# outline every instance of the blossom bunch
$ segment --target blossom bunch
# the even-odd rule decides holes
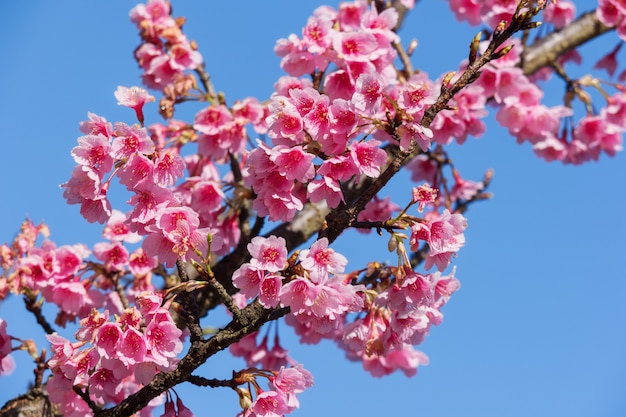
[[[178,361],[177,355],[182,351],[182,332],[174,322],[160,295],[154,292],[143,292],[135,298],[136,306],[127,308],[112,320],[107,309],[102,314],[95,309],[81,321],[79,330],[75,334],[77,342],[72,342],[57,334],[47,335],[52,347],[53,356],[47,363],[52,372],[52,378],[48,388],[51,400],[61,405],[63,412],[73,416],[78,414],[91,415],[91,411],[80,396],[75,391],[76,387],[89,393],[89,399],[97,404],[117,403],[138,390],[141,386],[149,383],[156,373],[174,369]]]
[[[618,35],[622,40],[626,40],[626,23],[625,19],[626,13],[626,8],[623,3],[615,0],[598,0],[598,8],[596,9],[596,13],[600,21],[604,24],[610,27],[616,27]]]
[[[470,24],[475,26],[484,23],[491,28],[495,28],[501,21],[510,22],[520,2],[513,0],[500,1],[496,0],[449,0],[450,9],[459,21],[466,21]],[[570,0],[558,0],[556,1],[547,1],[543,16],[545,21],[553,24],[557,29],[561,29],[574,19],[576,11],[576,7]]]
[[[264,417],[281,416],[290,413],[300,406],[297,396],[313,385],[313,376],[302,365],[294,363],[290,367],[281,366],[279,370],[270,372],[252,369],[240,372],[236,378],[240,381],[246,381],[252,385],[255,395],[253,396],[249,390],[238,388],[237,392],[240,398],[240,403],[243,409],[237,417]],[[258,383],[258,377],[266,378],[268,382],[268,389],[262,389]]]
[[[181,29],[182,22],[175,19],[171,16],[171,6],[169,2],[164,0],[151,1],[146,4],[139,4],[130,11],[130,20],[136,24],[140,31],[142,43],[135,51],[135,56],[144,72],[142,76],[144,84],[151,88],[161,89],[182,77],[185,71],[197,68],[202,62],[202,56],[196,49],[193,43],[189,41]]]
[[[435,92],[426,75],[417,74],[399,84],[393,65],[396,54],[394,44],[398,39],[394,31],[398,16],[395,9],[389,8],[381,12],[364,2],[341,3],[337,11],[326,6],[317,10],[302,31],[302,38],[295,35],[278,41],[274,51],[282,58],[281,65],[290,76],[279,79],[268,107],[268,133],[273,146],[261,143],[251,152],[246,165],[246,184],[255,191],[254,210],[272,220],[291,220],[307,201],[316,202],[324,201],[331,209],[345,201],[341,185],[355,177],[377,177],[387,157],[381,146],[387,140],[406,150],[415,142],[424,152],[430,147],[433,132],[420,124],[425,111],[435,101]],[[320,85],[314,86],[308,80],[295,77],[311,73]],[[375,139],[363,140],[358,137],[372,133]]]

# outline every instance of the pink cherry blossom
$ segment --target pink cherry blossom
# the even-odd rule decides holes
[[[368,113],[375,111],[378,105],[380,105],[382,98],[383,83],[381,77],[375,74],[369,73],[364,73],[359,76],[356,81],[354,94],[352,97],[351,102],[355,109]]]
[[[378,42],[372,33],[361,31],[356,31],[352,32],[338,32],[333,37],[333,48],[339,53],[340,57],[348,61],[364,61],[376,58],[380,53],[378,50]]]
[[[371,140],[363,142],[352,142],[350,146],[350,154],[353,161],[361,173],[369,177],[376,178],[380,173],[382,167],[386,161],[387,155],[384,150],[379,148],[380,142],[376,140]]]
[[[304,183],[311,179],[315,176],[315,172],[313,164],[314,155],[308,153],[300,146],[289,148],[282,146],[278,146],[273,149],[270,158],[271,161],[275,163],[278,168],[278,171],[288,180],[296,180]]]
[[[232,277],[233,285],[239,289],[241,294],[242,294],[247,298],[255,298],[259,293],[260,284],[264,276],[264,272],[260,269],[248,263],[245,263],[235,271]]]
[[[340,184],[337,180],[329,176],[325,176],[320,179],[314,180],[307,185],[307,195],[310,201],[313,202],[325,201],[329,208],[336,208],[344,199]]]
[[[254,267],[272,272],[277,272],[284,269],[287,259],[287,251],[285,239],[281,237],[269,236],[268,238],[257,236],[246,246],[252,258],[250,262]]]
[[[114,159],[110,156],[111,146],[110,139],[102,134],[96,135],[89,135],[78,138],[78,145],[72,151],[73,158],[78,164],[85,165],[95,169],[98,173],[103,174],[109,172],[113,165]]]
[[[343,272],[348,261],[344,256],[336,252],[331,248],[328,247],[328,238],[321,238],[314,243],[309,249],[302,250],[300,253],[300,258],[302,267],[309,270],[313,270],[315,269],[324,271],[330,274],[341,273]]]
[[[257,396],[251,407],[256,417],[281,417],[286,413],[288,413],[289,409],[286,403],[285,395],[278,391],[262,391]]]
[[[126,248],[118,242],[115,243],[101,242],[94,245],[94,255],[98,260],[102,261],[107,269],[120,271],[123,270],[128,263],[129,259],[129,254]]]
[[[121,184],[125,185],[129,190],[133,190],[145,185],[147,183],[151,185],[154,184],[154,164],[152,160],[140,153],[137,153],[130,156],[126,162],[117,172]]]
[[[185,168],[185,164],[182,158],[178,153],[171,150],[158,152],[154,162],[154,169],[153,173],[154,177],[154,183],[162,187],[171,186],[175,184],[178,178],[182,178]]]
[[[180,337],[183,331],[177,328],[168,311],[161,308],[147,325],[144,334],[149,357],[158,365],[167,366],[172,358],[174,358],[182,351],[183,347]]]
[[[0,318],[0,376],[6,376],[12,373],[15,366],[12,358],[10,355],[12,349],[10,336],[6,332],[7,325],[6,321]]]
[[[142,126],[144,122],[143,107],[146,102],[151,102],[155,101],[155,97],[151,95],[144,89],[136,86],[130,87],[118,86],[118,87],[114,94],[118,101],[118,105],[122,105],[134,109],[138,120]]]
[[[148,256],[157,256],[169,266],[173,266],[178,257],[186,260],[197,257],[196,251],[206,254],[208,229],[199,227],[199,218],[197,213],[188,207],[165,207],[158,209],[155,218],[155,223],[150,228],[150,233],[143,242],[143,248]],[[215,236],[216,246],[222,246],[218,236]]]
[[[264,307],[269,308],[273,308],[277,306],[279,302],[279,295],[282,285],[282,277],[277,275],[269,274],[264,276],[261,280],[259,287],[259,301]]]
[[[112,241],[121,241],[129,243],[136,243],[142,239],[137,233],[131,232],[126,220],[128,219],[125,214],[118,210],[114,209],[103,230],[103,237]]]
[[[136,125],[132,126],[129,126],[124,123],[119,122],[114,125],[114,135],[115,137],[112,144],[111,154],[114,158],[119,159],[127,158],[136,153],[141,153],[145,155],[153,154],[155,148],[154,144],[148,135],[147,130]]]

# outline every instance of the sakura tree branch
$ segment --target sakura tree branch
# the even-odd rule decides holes
[[[203,86],[205,91],[211,100],[217,100],[218,96],[216,92],[212,82],[211,82],[209,73],[206,70],[203,63],[197,67],[195,71],[198,75]]]
[[[613,27],[609,27],[600,22],[594,10],[583,14],[574,21],[561,30],[553,32],[524,49],[522,60],[522,68],[526,75],[530,75],[542,68],[548,66],[559,57],[585,43],[607,32],[616,29]]]
[[[55,333],[54,328],[49,324],[47,320],[43,315],[41,307],[41,303],[37,302],[35,297],[31,295],[25,295],[24,300],[25,306],[27,310],[34,314],[37,322],[43,329],[47,334],[51,334]]]
[[[192,342],[196,340],[201,340],[203,336],[202,328],[199,323],[199,309],[195,297],[190,293],[185,291],[178,296],[181,297],[180,304],[183,310],[182,314],[184,318],[186,326],[187,326],[190,332],[190,338]],[[182,283],[190,281],[189,280],[185,264],[179,259],[177,259],[176,264],[177,269],[180,280]]]
[[[420,124],[425,127],[429,127],[437,114],[446,108],[453,96],[478,78],[480,69],[489,62],[502,55],[496,50],[515,33],[533,26],[532,18],[541,10],[537,7],[534,9],[516,14],[507,28],[500,27],[495,29],[491,41],[485,52],[472,62],[468,66],[458,79],[451,86],[443,85],[441,93],[434,104],[426,112]],[[351,206],[343,204],[329,213],[326,217],[327,228],[319,234],[328,238],[329,242],[333,242],[356,219],[358,214],[364,209],[366,205],[388,182],[400,169],[408,158],[417,149],[417,143],[413,140],[408,149],[400,151],[385,169],[357,199]]]
[[[239,385],[232,379],[229,380],[211,379],[195,375],[191,375],[188,379],[187,382],[197,386],[204,387],[218,388],[219,387],[227,387],[235,389]]]
[[[239,311],[245,317],[244,326],[240,320],[233,319],[227,326],[216,333],[212,338],[205,341],[197,340],[192,343],[187,353],[181,360],[175,370],[157,374],[152,381],[137,392],[125,398],[122,402],[111,408],[99,410],[93,413],[97,417],[122,417],[129,416],[143,408],[153,399],[165,391],[189,379],[193,371],[206,362],[210,357],[257,330],[266,322],[278,319],[289,312],[289,308],[283,308],[270,310],[266,309],[259,303],[255,301]]]

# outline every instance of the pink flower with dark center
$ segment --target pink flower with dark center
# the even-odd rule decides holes
[[[170,205],[174,200],[173,194],[169,189],[153,186],[151,187],[142,187],[134,191],[137,193],[127,202],[134,207],[128,217],[131,222],[131,229],[142,234],[146,233],[144,226],[150,224],[156,216],[160,208]]]
[[[103,230],[103,237],[112,241],[118,242],[121,241],[129,243],[136,243],[142,239],[137,233],[131,232],[126,220],[127,218],[125,214],[118,210],[112,210],[112,213]]]
[[[125,330],[118,347],[118,357],[124,364],[128,366],[137,364],[146,360],[147,347],[143,334],[134,328],[130,327]]]
[[[197,182],[193,185],[191,197],[191,206],[201,214],[212,212],[220,208],[224,202],[226,197],[219,182],[211,180],[207,181],[202,180]]]
[[[336,208],[344,198],[340,183],[334,178],[327,176],[323,176],[322,178],[310,182],[307,186],[307,195],[311,202],[325,201],[330,208]]]
[[[123,333],[118,323],[108,322],[100,326],[95,333],[96,337],[95,343],[94,343],[98,350],[99,356],[110,358],[117,358],[117,350],[122,339]]]
[[[302,267],[309,270],[320,270],[330,274],[342,273],[344,271],[348,261],[344,256],[334,251],[334,249],[328,247],[328,238],[322,238],[313,243],[310,249],[305,249],[300,252],[300,258]]]
[[[301,89],[293,89],[289,91],[289,98],[291,99],[290,103],[292,103],[296,108],[299,114],[304,117],[313,110],[315,104],[322,96],[317,90],[311,87],[306,87]],[[272,110],[270,107],[270,111]]]
[[[113,165],[114,159],[109,155],[111,148],[110,139],[100,134],[96,135],[89,135],[78,138],[78,145],[72,151],[73,158],[78,164],[90,166],[95,169],[98,173],[103,174],[109,172]]]
[[[314,138],[318,138],[329,133],[330,127],[329,97],[325,95],[321,95],[315,102],[310,112],[309,112],[303,117],[304,127],[307,132]]]
[[[414,203],[418,203],[418,212],[422,212],[426,205],[435,203],[438,192],[438,190],[431,188],[429,184],[427,183],[417,187],[413,187],[412,194],[413,195],[412,202]]]
[[[196,251],[205,254],[207,247],[207,236],[210,230],[206,228],[199,228],[199,218],[197,213],[188,207],[162,207],[157,212],[154,225],[150,226],[150,233],[143,242],[143,249],[150,256],[157,256],[170,267],[174,265],[178,257],[186,260],[197,257]],[[221,242],[215,236],[217,248],[221,246]]]
[[[110,140],[113,134],[113,128],[110,122],[108,122],[105,118],[92,113],[88,113],[88,121],[84,121],[79,123],[79,128],[81,132],[87,135],[94,135],[96,136],[101,135],[105,137]]]
[[[254,267],[271,272],[277,272],[284,269],[287,259],[288,252],[287,251],[285,239],[281,237],[271,236],[267,238],[259,236],[257,236],[246,246],[252,258],[250,262]]]
[[[118,100],[118,105],[129,107],[135,110],[138,120],[142,126],[144,122],[143,107],[146,102],[151,102],[155,101],[155,97],[151,95],[144,89],[136,86],[130,87],[118,86],[118,87],[114,94],[116,99]]]
[[[127,158],[137,153],[141,153],[145,155],[153,154],[155,147],[146,130],[136,125],[132,126],[129,126],[124,123],[119,122],[115,124],[114,138],[112,145],[111,152],[111,156],[117,159],[122,159]]]
[[[380,104],[382,99],[383,85],[381,77],[379,75],[370,73],[365,73],[358,76],[355,86],[355,91],[351,99],[351,102],[355,109],[364,112],[373,113]]]
[[[367,61],[374,59],[378,56],[377,51],[379,45],[374,35],[371,33],[363,31],[356,31],[354,32],[338,32],[333,37],[333,47],[339,54],[339,56],[347,61]]]
[[[353,176],[358,174],[359,171],[352,158],[347,155],[338,155],[338,156],[325,160],[318,170],[318,174],[336,179],[338,181],[345,181],[350,180]]]
[[[379,176],[381,167],[383,166],[387,159],[387,155],[385,151],[379,148],[380,142],[376,140],[370,140],[365,142],[352,142],[350,146],[350,154],[353,161],[361,173],[369,177],[375,178]]]
[[[259,293],[259,287],[265,273],[260,269],[251,265],[250,263],[245,263],[235,271],[232,276],[232,280],[233,284],[236,288],[240,289],[240,293],[244,295],[248,299],[256,297]]]
[[[176,183],[177,179],[182,177],[186,166],[184,161],[178,153],[171,150],[165,150],[158,153],[154,163],[154,172],[153,170],[155,184],[164,187],[171,186]]]
[[[182,351],[183,345],[180,339],[182,332],[175,324],[169,314],[156,315],[147,326],[144,333],[149,356],[159,365],[168,366],[171,359],[176,357]]]
[[[129,254],[126,248],[118,242],[115,243],[101,242],[94,245],[94,256],[100,261],[104,262],[105,267],[111,271],[123,271],[128,263],[129,259]]]
[[[193,127],[200,132],[209,135],[214,135],[219,133],[222,126],[233,119],[232,115],[226,107],[222,105],[217,106],[213,105],[200,110],[195,117]]]
[[[264,307],[268,308],[272,308],[276,307],[279,301],[279,295],[282,285],[282,277],[277,275],[269,274],[263,277],[260,283],[259,288],[259,301]]]
[[[291,181],[296,180],[304,183],[311,179],[315,176],[315,170],[312,162],[315,156],[307,152],[300,146],[289,148],[281,145],[272,149],[272,153],[270,158],[276,165],[279,171],[286,179]]]
[[[358,118],[352,107],[351,103],[348,101],[340,98],[336,98],[329,107],[330,127],[330,131],[333,133],[345,133],[350,134],[356,126],[358,122]]]
[[[134,190],[147,183],[151,185],[154,183],[154,178],[153,174],[154,170],[154,162],[141,153],[136,153],[129,157],[125,164],[117,171],[117,176],[119,177],[120,183],[126,186],[128,190]]]
[[[302,118],[296,107],[287,97],[276,96],[271,99],[269,107],[270,115],[267,119],[268,127],[268,135],[272,138],[292,138],[301,132],[303,127],[303,123]]]
[[[256,417],[280,417],[289,412],[289,409],[286,403],[285,395],[278,391],[260,391],[251,407]]]
[[[332,35],[331,37],[333,23],[331,20],[323,19],[316,17],[310,17],[306,25],[302,30],[303,40],[306,45],[307,50],[312,53],[321,53],[326,51],[331,46],[332,40]]]
[[[112,370],[105,368],[100,368],[90,376],[89,380],[90,394],[104,402],[117,402],[121,400],[119,396],[122,386],[119,379],[115,377],[114,373]]]

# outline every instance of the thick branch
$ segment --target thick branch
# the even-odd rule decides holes
[[[530,75],[547,66],[556,61],[560,56],[605,33],[614,29],[614,27],[608,27],[599,20],[594,10],[581,15],[574,21],[561,30],[553,32],[526,48],[523,54],[523,63],[522,67],[526,75]]]
[[[213,337],[206,341],[194,341],[185,356],[174,371],[159,374],[147,385],[142,388],[136,393],[127,397],[119,404],[112,408],[106,409],[96,413],[96,417],[122,417],[131,415],[143,408],[154,398],[176,385],[188,380],[194,370],[203,364],[209,358],[218,352],[225,349],[245,336],[253,332],[265,323],[283,316],[289,312],[288,308],[269,310],[264,308],[256,301],[240,311],[246,317],[247,325],[243,326],[236,320],[232,320],[227,327],[221,330]]]

